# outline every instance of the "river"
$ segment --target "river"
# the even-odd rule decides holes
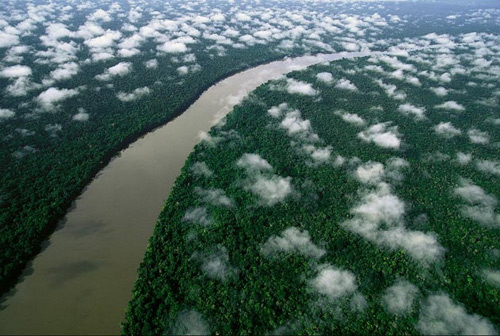
[[[42,251],[28,266],[16,287],[2,298],[0,314],[0,334],[38,334],[65,335],[120,334],[119,322],[123,319],[126,306],[130,298],[138,267],[144,255],[147,243],[166,198],[187,157],[199,140],[199,133],[208,130],[248,93],[269,80],[313,64],[344,58],[367,56],[365,52],[353,52],[301,57],[273,62],[241,72],[221,81],[204,92],[200,98],[179,117],[142,137],[118,154],[93,180],[76,200],[56,230],[44,244]]]

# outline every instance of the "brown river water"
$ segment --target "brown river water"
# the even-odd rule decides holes
[[[354,52],[302,57],[269,63],[234,75],[209,88],[196,102],[179,117],[142,137],[121,152],[100,172],[75,201],[55,231],[44,245],[42,251],[28,266],[16,287],[2,298],[0,305],[0,334],[63,335],[120,334],[119,322],[124,318],[125,309],[130,298],[138,267],[142,259],[157,218],[168,195],[187,157],[199,140],[199,132],[208,130],[248,93],[269,80],[313,64],[344,58],[367,56],[365,52]]]

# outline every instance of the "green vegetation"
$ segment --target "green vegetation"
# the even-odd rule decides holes
[[[210,130],[211,140],[200,143],[189,157],[162,211],[141,266],[123,327],[123,334],[157,334],[199,331],[217,334],[393,334],[438,333],[440,321],[446,333],[491,333],[500,326],[500,288],[485,272],[500,269],[499,212],[495,202],[500,195],[499,171],[484,169],[480,162],[498,163],[500,134],[498,130],[498,83],[486,68],[473,70],[471,51],[462,49],[447,54],[424,50],[398,60],[406,65],[396,64],[395,59],[367,58],[315,66],[288,76],[303,84],[312,83],[310,95],[293,94],[289,80],[270,82],[260,87],[228,115],[225,123]],[[451,81],[445,83],[427,78],[424,70],[439,75],[460,67],[468,70],[454,73]],[[453,136],[436,126],[450,121],[457,131]],[[317,73],[332,73],[332,83],[317,81]],[[430,88],[446,86],[447,97],[437,96]],[[435,63],[451,55],[456,61],[439,68]],[[405,69],[401,79],[393,73],[395,65]],[[386,91],[376,80],[396,87]],[[456,101],[459,106],[444,105],[444,101]],[[404,99],[392,98],[399,93],[405,93]],[[416,232],[427,238],[415,239]],[[418,77],[419,83],[412,82],[411,77]]]

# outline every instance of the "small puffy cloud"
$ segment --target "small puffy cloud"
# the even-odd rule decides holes
[[[326,252],[325,250],[320,248],[313,243],[309,234],[306,230],[303,231],[295,227],[290,227],[282,232],[280,236],[271,236],[261,248],[261,253],[266,256],[272,256],[276,253],[280,252],[289,253],[296,253],[316,259],[322,257]]]
[[[211,218],[209,216],[205,207],[195,207],[197,208],[192,208],[187,210],[182,220],[185,222],[194,223],[203,226],[209,226],[212,222]]]
[[[345,49],[346,51],[353,52],[357,51],[361,48],[360,47],[357,43],[351,42],[342,42],[341,44],[344,50]]]
[[[273,106],[267,111],[269,115],[270,115],[275,118],[278,118],[282,116],[283,112],[288,111],[289,109],[289,107],[287,103],[281,103],[281,104],[277,106]]]
[[[129,93],[122,92],[118,92],[116,96],[120,101],[125,102],[129,102],[134,101],[143,97],[150,94],[151,90],[147,87],[141,87],[143,88],[138,88]]]
[[[248,188],[249,190],[260,198],[260,202],[264,205],[268,206],[272,206],[285,200],[288,196],[292,194],[293,190],[291,183],[292,178],[288,177],[284,178],[276,175],[270,177],[260,176],[256,177],[255,182],[251,184]]]
[[[373,242],[378,245],[385,246],[391,249],[403,249],[412,257],[417,260],[424,262],[434,261],[442,256],[444,250],[437,240],[434,234],[407,230],[404,224],[403,217],[405,210],[405,206],[404,202],[391,192],[391,187],[387,184],[381,181],[375,190],[366,191],[356,206],[349,211],[353,214],[353,218],[347,221],[342,224],[345,228],[360,235],[368,240]]]
[[[236,163],[237,166],[245,169],[248,176],[247,184],[245,188],[260,198],[259,202],[263,205],[268,206],[272,206],[285,200],[289,195],[293,193],[293,189],[291,183],[291,178],[289,177],[284,178],[271,173],[272,168],[268,161],[264,159],[257,154],[252,154],[246,153]]]
[[[13,65],[15,66],[7,67],[0,71],[0,77],[9,78],[13,78],[26,77],[31,75],[32,71],[30,67],[21,65]]]
[[[94,48],[92,49],[100,50],[104,48],[109,48],[113,46],[114,46],[116,40],[119,40],[122,36],[122,34],[118,31],[113,31],[107,30],[103,35],[86,40],[83,42],[90,48]]]
[[[316,164],[321,163],[325,163],[329,161],[331,157],[332,150],[331,147],[329,147],[319,148],[313,145],[304,145],[303,149],[308,153]]]
[[[74,115],[72,119],[75,121],[84,122],[84,121],[88,121],[89,117],[89,115],[90,114],[86,113],[85,109],[81,108],[79,108],[78,111],[78,113]]]
[[[402,314],[406,314],[410,312],[414,304],[415,297],[418,292],[418,288],[416,286],[405,280],[398,280],[395,284],[390,287],[386,289],[383,295],[382,300],[387,310],[393,314],[399,315]]]
[[[336,83],[335,88],[343,90],[354,91],[358,91],[358,89],[352,82],[345,78],[342,78]]]
[[[331,73],[327,72],[321,72],[316,75],[316,78],[320,81],[329,84],[333,82],[333,76]]]
[[[498,270],[484,270],[483,273],[484,278],[491,284],[497,287],[500,287],[500,271]]]
[[[476,166],[478,170],[483,172],[500,176],[500,161],[482,160],[477,160],[476,162]]]
[[[176,54],[177,53],[183,53],[187,51],[188,50],[186,44],[181,42],[168,41],[163,44],[164,45],[158,46],[158,50],[163,52]]]
[[[478,222],[487,227],[500,227],[500,215],[494,213],[498,202],[495,196],[488,194],[480,187],[465,179],[461,179],[460,186],[454,189],[453,193],[467,203],[461,207],[461,212],[463,216]]]
[[[209,18],[213,21],[219,22],[224,21],[226,20],[224,19],[226,19],[224,15],[220,13],[218,13],[213,15]]]
[[[107,69],[106,69],[104,73],[95,77],[98,80],[103,81],[107,81],[116,76],[118,76],[122,77],[128,74],[132,71],[132,63],[128,62],[121,62],[111,67]]]
[[[378,79],[374,81],[380,86],[380,87],[384,89],[385,93],[390,97],[396,100],[402,100],[406,99],[406,95],[404,92],[398,91],[396,86],[392,84],[387,84],[382,81],[383,80]]]
[[[388,123],[380,123],[371,126],[365,131],[358,133],[358,137],[364,141],[369,142],[373,142],[378,146],[383,148],[387,148],[396,149],[400,147],[401,141],[398,136],[397,127],[388,128]]]
[[[455,136],[460,135],[462,132],[451,124],[451,122],[442,122],[440,123],[434,127],[434,131],[438,134],[446,138],[451,138]]]
[[[423,107],[418,107],[408,103],[404,104],[403,104],[398,107],[398,112],[399,112],[406,115],[412,115],[417,119],[422,119],[426,116],[424,114],[426,109]]]
[[[57,106],[55,105],[61,102],[78,94],[78,90],[74,89],[60,89],[52,87],[37,95],[39,96],[36,99],[38,103],[43,109],[47,110],[51,110]]]
[[[203,202],[216,206],[221,206],[230,207],[234,206],[234,202],[227,196],[223,190],[214,188],[208,189],[203,189],[199,187],[195,187],[195,193],[198,194]]]
[[[320,294],[327,296],[331,299],[335,299],[347,295],[353,294],[357,289],[356,278],[352,272],[336,268],[330,265],[324,265],[319,268],[317,276],[310,281],[310,286]]]
[[[14,111],[8,109],[0,108],[0,120],[4,119],[8,119],[13,117],[15,116],[15,112],[12,112]]]
[[[353,114],[345,112],[339,112],[336,114],[340,114],[341,118],[346,122],[359,126],[364,126],[366,123],[364,119],[357,114],[353,113]]]
[[[439,335],[443,334],[456,335],[497,335],[495,328],[487,319],[475,314],[469,314],[462,305],[455,304],[449,296],[445,294],[430,295],[422,306],[422,308],[417,325],[417,329],[423,334],[428,335]]]
[[[256,172],[268,170],[272,170],[272,167],[267,160],[263,159],[260,155],[256,154],[245,153],[237,162],[236,166],[246,169],[251,172]]]
[[[197,259],[201,259],[202,263],[201,268],[204,273],[210,278],[217,280],[223,281],[225,280],[236,272],[229,264],[229,255],[227,249],[223,246],[219,246],[212,252],[208,254],[202,255],[193,255]]]
[[[385,173],[384,165],[378,162],[370,161],[362,165],[357,168],[354,174],[357,180],[365,184],[377,184],[382,181],[383,177],[384,177]]]
[[[175,335],[208,335],[211,333],[208,324],[200,313],[195,310],[187,310],[179,313],[175,322],[170,329],[170,334]]]
[[[111,21],[111,17],[107,12],[102,9],[98,9],[92,14],[88,17],[89,20],[96,21],[109,22]]]
[[[68,62],[70,63],[66,63],[59,65],[59,67],[51,72],[50,76],[52,79],[57,81],[69,79],[70,78],[77,74],[80,68],[78,64],[74,62]]]
[[[287,79],[287,84],[286,89],[288,93],[293,94],[297,94],[310,96],[314,96],[318,94],[318,91],[313,88],[311,84],[300,81],[299,81],[292,79]]]
[[[178,71],[179,75],[185,75],[189,72],[189,68],[186,66],[182,66],[177,68],[177,73]]]
[[[214,174],[205,162],[196,162],[190,167],[190,171],[196,176],[204,177],[209,178],[213,176]]]
[[[312,129],[310,121],[302,119],[300,113],[298,113],[294,112],[289,112],[285,117],[280,124],[281,127],[287,130],[290,135],[301,133],[311,133]]]
[[[484,132],[477,129],[470,129],[467,133],[468,136],[470,141],[471,142],[475,144],[485,144],[489,143],[490,139],[490,138],[487,132]]]
[[[0,48],[7,48],[16,45],[18,45],[20,41],[19,40],[19,36],[16,35],[5,31],[0,31]]]
[[[448,101],[444,103],[439,105],[436,105],[435,108],[450,110],[457,111],[464,111],[465,109],[466,108],[462,105],[454,101]]]
[[[149,60],[144,63],[146,68],[151,69],[156,69],[158,66],[158,60],[156,59],[152,59],[150,60]]]
[[[430,88],[437,96],[442,97],[446,96],[448,94],[448,90],[447,89],[443,87],[438,87],[436,88],[432,87],[434,88]]]
[[[235,19],[241,22],[247,22],[252,20],[252,19],[249,15],[240,12],[235,15]]]
[[[469,153],[458,152],[456,155],[456,159],[459,164],[464,165],[468,164],[472,159],[472,155]]]

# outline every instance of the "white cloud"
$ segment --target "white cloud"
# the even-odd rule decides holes
[[[399,280],[394,284],[385,290],[382,298],[386,308],[393,314],[399,315],[402,314],[406,314],[410,312],[414,304],[415,297],[418,292],[418,288],[411,283],[405,280]]]
[[[353,42],[342,42],[341,44],[343,48],[347,51],[352,52],[358,51],[360,48],[360,47],[357,43]]]
[[[187,51],[188,49],[185,43],[180,42],[168,41],[163,44],[164,45],[158,46],[158,50],[168,53],[183,53]]]
[[[151,90],[147,87],[142,87],[136,89],[129,93],[122,92],[118,92],[116,96],[120,101],[125,102],[129,102],[134,101],[143,97],[150,94]]]
[[[8,109],[0,108],[0,120],[4,119],[8,119],[13,117],[15,116],[15,112],[12,112],[14,111]]]
[[[498,270],[484,270],[483,273],[484,277],[488,282],[497,287],[500,287],[500,271]]]
[[[331,299],[335,299],[347,295],[353,294],[357,289],[356,278],[352,272],[336,268],[330,265],[322,265],[319,269],[318,275],[310,281],[310,286],[316,290],[317,292],[330,298]]]
[[[132,71],[132,63],[128,62],[121,62],[111,67],[107,69],[106,69],[104,73],[95,77],[97,80],[106,81],[110,80],[113,77],[118,76],[122,77],[128,74]]]
[[[285,200],[293,191],[291,183],[292,177],[287,177],[285,178],[275,175],[271,177],[260,176],[256,177],[255,182],[248,187],[249,190],[260,198],[260,202],[264,205],[268,206],[272,206]]]
[[[225,280],[236,272],[229,264],[229,255],[227,249],[223,246],[218,246],[214,251],[208,254],[201,256],[194,256],[202,259],[202,263],[201,268],[204,273],[210,278],[218,280],[223,281]]]
[[[60,89],[52,87],[37,95],[39,96],[36,99],[39,104],[42,108],[46,110],[50,110],[56,107],[56,104],[61,102],[78,94],[78,90],[74,89]]]
[[[250,172],[258,172],[268,170],[272,170],[272,167],[267,160],[264,159],[257,154],[253,154],[245,153],[237,162],[236,166],[246,169]]]
[[[188,310],[186,311],[180,312],[174,324],[169,333],[175,335],[209,335],[210,331],[209,327],[207,323],[204,319],[202,315],[195,310]]]
[[[387,130],[388,123],[381,123],[370,126],[366,131],[358,133],[358,137],[364,141],[368,142],[372,142],[379,146],[383,148],[389,148],[396,149],[400,147],[401,141],[398,136],[397,127],[392,127]]]
[[[212,222],[211,218],[208,216],[207,209],[204,207],[197,207],[195,208],[191,208],[187,210],[182,220],[186,222],[198,224],[202,226],[209,226]]]
[[[378,184],[376,190],[367,190],[356,206],[349,211],[354,215],[352,219],[348,220],[342,224],[345,228],[379,245],[385,246],[391,249],[404,249],[409,255],[418,260],[424,262],[433,261],[442,256],[444,250],[438,242],[434,234],[425,233],[418,231],[411,231],[406,229],[404,225],[403,216],[405,212],[405,206],[404,202],[391,192],[391,187],[387,184],[383,182]]]
[[[442,122],[435,126],[434,127],[434,131],[438,134],[446,138],[451,138],[455,136],[460,135],[462,132],[451,124],[451,122]]]
[[[448,295],[444,294],[430,295],[422,306],[422,308],[417,325],[417,329],[422,333],[428,335],[444,334],[455,335],[496,335],[497,333],[494,327],[487,319],[475,314],[469,314],[462,305],[455,304]]]
[[[382,80],[378,79],[374,81],[379,85],[379,86],[383,88],[386,94],[390,97],[396,100],[402,100],[406,99],[406,95],[404,92],[398,91],[396,86],[392,84],[385,84]]]
[[[15,66],[7,67],[0,71],[0,77],[11,78],[16,78],[29,76],[33,73],[30,67],[21,65],[13,65]]]
[[[477,129],[470,129],[467,133],[468,136],[470,141],[471,142],[475,144],[485,144],[489,143],[490,138],[487,132],[484,132]]]
[[[158,60],[156,59],[152,59],[145,62],[145,67],[151,69],[156,69],[158,66]]]
[[[476,166],[478,170],[488,173],[500,176],[500,161],[481,160],[477,160],[476,162]]]
[[[65,80],[70,78],[77,74],[80,68],[78,64],[74,62],[69,62],[71,63],[65,63],[61,64],[58,68],[54,70],[50,73],[50,77],[56,81]]]
[[[195,193],[199,195],[203,202],[216,206],[221,206],[230,207],[234,206],[234,202],[227,196],[223,190],[214,188],[208,189],[203,189],[199,187],[195,187]]]
[[[278,118],[282,116],[283,112],[284,112],[290,109],[287,103],[281,103],[280,105],[271,107],[267,112],[273,117],[276,118]]]
[[[78,113],[74,115],[72,119],[76,121],[85,122],[83,121],[88,121],[89,117],[89,115],[90,114],[86,113],[85,109],[81,108],[79,108],[78,111]]]
[[[287,79],[287,84],[286,89],[288,93],[293,94],[299,94],[303,95],[314,96],[318,94],[318,91],[313,88],[311,84],[300,81],[299,81],[292,79]]]
[[[235,19],[241,22],[247,22],[252,20],[252,19],[249,15],[240,12],[235,15]]]
[[[20,41],[19,42],[19,37],[15,34],[9,33],[4,31],[0,31],[0,48],[7,48],[16,45],[18,45]]]
[[[121,32],[108,30],[109,31],[106,31],[104,35],[103,35],[86,40],[84,42],[89,48],[98,49],[108,48],[114,46],[116,40],[120,39],[122,35]]]
[[[185,75],[189,72],[189,68],[186,66],[182,66],[177,68],[177,71],[179,75]]]
[[[466,108],[462,105],[454,101],[448,101],[444,103],[439,105],[436,105],[435,108],[458,111],[464,111],[465,109]]]
[[[322,257],[326,252],[325,250],[320,248],[313,243],[309,234],[306,230],[303,231],[295,227],[290,227],[282,232],[280,236],[271,236],[261,248],[261,253],[266,256],[273,256],[276,252],[295,253],[302,254],[302,255],[316,259]]]
[[[303,148],[311,157],[315,163],[325,163],[329,161],[331,157],[332,150],[331,147],[318,148],[313,145],[305,145]]]
[[[89,20],[106,22],[110,22],[111,21],[111,17],[107,12],[102,9],[97,9],[93,14],[88,17]]]
[[[333,76],[331,73],[327,72],[321,72],[316,75],[316,78],[320,81],[329,84],[333,82]]]
[[[433,88],[430,88],[436,95],[442,97],[447,95],[448,94],[448,90],[446,88],[442,87],[436,87],[438,88],[431,87]]]
[[[196,162],[190,167],[190,171],[196,176],[204,177],[209,178],[213,176],[214,174],[205,162]]]
[[[342,78],[336,83],[335,88],[343,90],[354,91],[358,91],[358,89],[352,82],[345,78]]]
[[[312,133],[312,128],[309,120],[305,120],[301,117],[300,113],[296,113],[299,111],[294,111],[287,113],[285,117],[280,124],[281,127],[287,130],[290,135],[301,133]]]
[[[456,157],[457,162],[462,165],[465,165],[469,163],[472,159],[472,155],[469,153],[470,154],[459,152],[457,152]]]
[[[500,215],[494,213],[498,202],[495,196],[488,194],[480,187],[465,179],[460,179],[460,186],[454,189],[454,194],[462,198],[467,204],[461,206],[461,212],[463,216],[474,220],[487,227],[496,227],[500,226]]]
[[[366,122],[365,121],[364,119],[357,114],[353,114],[345,112],[346,113],[339,112],[341,116],[342,119],[346,122],[360,126],[364,126]]]
[[[426,118],[424,114],[426,109],[423,107],[417,107],[411,104],[407,103],[406,103],[404,104],[403,104],[398,107],[398,111],[403,114],[407,115],[411,114],[412,115],[417,119],[421,119]]]
[[[378,162],[369,161],[369,162],[359,166],[353,175],[357,178],[356,179],[365,184],[377,184],[381,182],[385,174],[384,165]]]

